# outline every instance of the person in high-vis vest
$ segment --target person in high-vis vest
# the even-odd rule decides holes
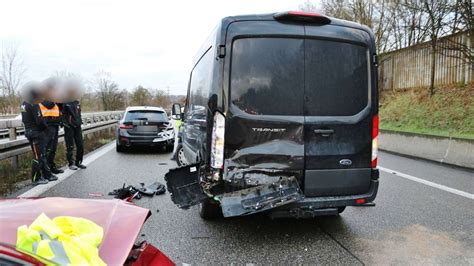
[[[20,108],[22,119],[25,129],[25,135],[29,142],[32,150],[32,181],[34,185],[46,184],[50,181],[58,180],[58,178],[52,174],[48,166],[45,155],[46,151],[45,149],[46,143],[45,133],[47,129],[47,125],[42,116],[42,114],[38,104],[33,104],[25,101],[21,104]]]
[[[43,117],[45,120],[48,127],[45,131],[46,141],[46,159],[49,167],[52,173],[57,174],[65,172],[60,169],[58,169],[54,161],[56,153],[58,141],[58,136],[59,128],[61,120],[61,114],[59,105],[49,101],[43,101],[39,106]]]

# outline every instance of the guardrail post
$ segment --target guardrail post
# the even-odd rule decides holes
[[[14,127],[12,127],[8,129],[9,133],[9,140],[16,140],[17,138],[17,131],[16,127],[12,126]],[[18,167],[18,155],[11,157],[11,165],[13,169],[17,169]]]
[[[16,127],[11,127],[13,128],[9,128],[9,139],[12,140],[16,140],[17,138],[17,136]]]
[[[11,164],[12,168],[16,170],[18,167],[18,155],[14,155],[16,156],[11,157]]]

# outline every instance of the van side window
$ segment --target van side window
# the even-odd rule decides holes
[[[190,91],[188,105],[186,109],[186,119],[205,119],[209,95],[211,90],[211,85],[213,69],[213,50],[211,47],[204,55],[195,66],[191,74],[190,85]]]

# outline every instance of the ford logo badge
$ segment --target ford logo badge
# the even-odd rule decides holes
[[[343,159],[339,161],[340,165],[347,166],[348,166],[352,165],[352,161],[349,159]]]

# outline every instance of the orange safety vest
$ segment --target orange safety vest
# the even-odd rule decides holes
[[[49,109],[42,104],[39,104],[41,112],[43,117],[59,117],[60,115],[60,111],[58,106],[56,103],[52,109]]]

